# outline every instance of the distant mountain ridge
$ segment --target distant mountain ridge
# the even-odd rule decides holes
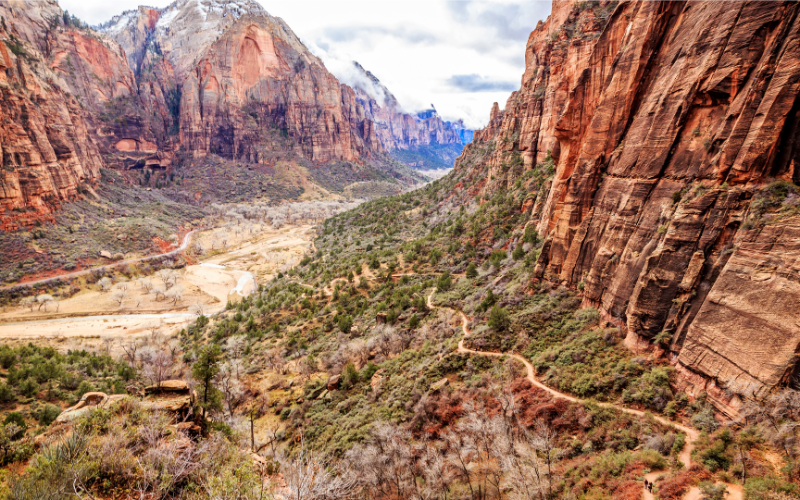
[[[365,110],[367,115],[375,124],[376,133],[383,147],[399,160],[406,164],[415,168],[450,168],[463,147],[472,140],[473,131],[464,127],[462,119],[455,122],[446,121],[441,118],[433,105],[428,109],[412,114],[405,111],[388,88],[384,86],[376,76],[354,61],[353,66],[364,77],[352,84],[356,97]],[[364,85],[361,81],[369,82]]]

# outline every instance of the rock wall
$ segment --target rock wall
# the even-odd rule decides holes
[[[178,0],[164,9],[144,7],[117,16],[97,31],[65,15],[55,0],[17,0],[1,3],[0,43],[0,96],[2,167],[0,181],[0,225],[14,229],[17,219],[32,220],[26,211],[35,210],[37,217],[46,215],[63,200],[77,197],[80,186],[97,180],[101,166],[125,168],[168,167],[179,150],[197,158],[213,153],[235,162],[264,163],[264,153],[282,153],[287,148],[315,163],[381,161],[383,150],[371,120],[351,88],[338,82],[280,19],[271,16],[253,0]]]
[[[356,72],[361,76],[364,84],[353,84],[357,99],[364,109],[367,116],[374,124],[376,134],[383,148],[388,151],[412,149],[433,144],[445,145],[450,144],[464,144],[470,141],[462,141],[462,136],[471,139],[471,130],[464,129],[463,122],[452,123],[444,120],[435,111],[417,114],[410,114],[404,111],[393,94],[370,72],[366,70],[358,63],[354,62]]]
[[[103,162],[92,139],[91,122],[85,118],[85,108],[113,94],[129,92],[132,79],[113,73],[113,59],[118,56],[114,46],[60,23],[62,12],[56,2],[38,2],[31,4],[19,2],[2,2],[0,6],[0,39],[0,121],[0,152],[2,156],[0,171],[0,224],[3,229],[14,228],[20,215],[30,219],[29,211],[35,211],[37,217],[45,216],[62,201],[75,198],[81,185],[97,178]]]
[[[140,87],[146,85],[155,109],[161,110],[165,121],[170,122],[168,110],[172,110],[175,123],[165,124],[180,130],[175,143],[196,157],[214,153],[226,158],[258,163],[265,151],[272,147],[265,130],[283,134],[292,139],[298,153],[315,162],[328,162],[336,160],[364,161],[382,150],[373,125],[350,88],[341,84],[325,68],[321,61],[311,54],[282,20],[271,16],[256,2],[249,0],[179,0],[162,10],[142,8],[118,16],[101,28],[120,43],[137,72]]]
[[[521,89],[511,95],[503,111],[495,105],[488,128],[475,132],[475,142],[466,148],[457,170],[493,140],[495,150],[475,175],[486,176],[483,193],[508,186],[526,170],[556,166],[550,181],[523,203],[545,241],[534,275],[570,286],[583,285],[584,305],[598,307],[606,321],[627,329],[629,343],[649,342],[662,331],[671,333],[670,354],[685,389],[694,394],[704,389],[723,412],[733,415],[743,398],[756,396],[792,378],[800,348],[800,323],[792,306],[800,300],[800,239],[793,183],[800,181],[800,146],[797,132],[800,121],[800,4],[789,2],[555,2],[549,20],[539,24],[528,40]]]

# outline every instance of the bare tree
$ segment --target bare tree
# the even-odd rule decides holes
[[[113,342],[113,339],[109,337],[105,337],[104,339],[103,337],[103,345],[106,355],[110,355],[111,350],[111,346]]]
[[[233,417],[233,409],[238,406],[244,393],[241,382],[237,374],[237,370],[232,363],[228,362],[223,364],[216,378],[216,385],[221,392],[230,417]]]
[[[102,291],[107,292],[111,290],[113,283],[113,281],[108,276],[102,278],[97,282],[101,290]]]
[[[141,351],[139,357],[143,377],[148,380],[155,386],[157,390],[160,390],[162,384],[165,380],[169,380],[172,376],[174,362],[170,354],[163,350],[152,347],[147,347]]]
[[[183,297],[184,288],[180,286],[174,286],[165,294],[168,299],[172,301],[174,307]]]
[[[530,436],[529,441],[535,450],[539,452],[544,458],[547,470],[547,481],[548,497],[552,497],[553,464],[558,458],[561,452],[556,447],[557,433],[547,425],[542,419],[536,421],[534,433]]]
[[[205,304],[202,304],[204,303],[198,301],[190,307],[191,312],[199,316],[203,316],[205,312]]]
[[[118,290],[114,291],[111,297],[113,301],[117,302],[120,308],[121,307],[122,307],[123,302],[128,298],[128,294],[126,290]]]
[[[132,341],[130,344],[121,346],[125,354],[126,359],[131,366],[135,366],[137,361],[137,356],[136,354],[138,349],[138,345]]]
[[[250,430],[251,452],[256,453],[261,449],[256,447],[256,444],[254,430],[254,424],[255,420],[263,416],[265,413],[269,405],[269,396],[265,394],[260,394],[251,401],[247,414],[249,423]]]
[[[30,312],[33,312],[34,307],[36,306],[37,302],[35,297],[22,297],[24,298],[20,299],[19,305],[24,308],[28,308]]]
[[[164,285],[167,290],[168,290],[177,283],[177,275],[174,270],[170,269],[162,269],[158,271],[157,275]]]
[[[160,286],[154,286],[150,291],[149,293],[152,299],[156,301],[164,300],[165,296],[165,289]]]
[[[146,293],[148,293],[152,290],[153,286],[152,280],[148,277],[145,277],[138,280],[141,287],[145,290]]]
[[[369,347],[364,339],[355,339],[348,344],[348,349],[359,361],[360,366],[365,366],[368,360],[370,351]]]
[[[413,441],[409,431],[392,424],[379,422],[372,428],[370,443],[366,446],[357,446],[346,453],[345,460],[357,476],[354,480],[362,489],[367,490],[364,494],[368,497],[387,498],[417,498],[417,482],[414,475],[415,467],[414,459],[416,452],[411,445]]]
[[[301,449],[292,458],[284,457],[281,461],[281,472],[285,480],[290,493],[289,498],[293,500],[324,500],[348,497],[355,487],[355,481],[352,474],[347,471],[337,470],[337,464],[330,463],[322,459],[305,446],[304,440],[301,439]]]
[[[47,306],[53,303],[54,299],[52,295],[46,294],[41,294],[36,297],[36,301],[39,305],[37,311],[39,311],[44,307],[46,313],[47,311]]]

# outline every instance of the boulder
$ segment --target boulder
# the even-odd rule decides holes
[[[125,395],[108,395],[102,392],[87,392],[78,403],[71,407],[64,410],[56,419],[57,422],[65,423],[73,421],[96,408],[106,407],[126,397]]]
[[[168,380],[161,382],[159,386],[153,385],[145,387],[144,391],[146,395],[148,395],[160,392],[169,392],[188,393],[190,389],[188,383],[182,380]]]
[[[310,400],[314,399],[318,399],[320,395],[324,392],[326,392],[326,390],[325,385],[314,390],[308,395],[308,399]]]
[[[330,391],[338,390],[341,377],[340,375],[333,375],[328,379],[327,384],[327,390]]]
[[[380,369],[374,373],[371,379],[370,384],[373,392],[377,392],[380,388],[382,381],[384,377],[385,369]]]
[[[164,411],[172,413],[175,413],[187,411],[192,407],[192,397],[189,393],[184,395],[169,397],[168,396],[147,398],[141,401],[140,404],[143,408],[155,411]]]
[[[430,390],[431,392],[435,392],[440,390],[445,387],[449,386],[449,381],[446,377],[434,383],[430,386]]]

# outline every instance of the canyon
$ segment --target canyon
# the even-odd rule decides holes
[[[375,122],[388,113],[375,107],[366,110],[363,94],[338,81],[280,18],[272,16],[253,0],[178,0],[163,9],[144,7],[125,12],[96,29],[65,13],[55,0],[38,2],[5,2],[0,8],[4,43],[0,48],[3,93],[2,170],[0,177],[0,218],[3,228],[13,230],[30,224],[32,220],[50,220],[61,204],[95,193],[102,167],[136,173],[148,169],[173,175],[177,169],[222,162],[236,169],[245,168],[274,180],[282,165],[311,183],[341,192],[348,184],[373,181],[394,184],[394,193],[423,179],[388,155],[386,150],[434,142],[451,144],[460,152],[461,137],[440,120],[398,119],[398,110],[387,111],[396,128],[388,136]],[[307,180],[316,177],[335,178],[333,182]]]
[[[60,9],[56,1],[0,3],[0,92],[2,179],[0,186],[0,438],[9,498],[171,498],[578,499],[778,499],[800,497],[800,322],[794,309],[800,298],[800,3],[750,1],[554,0],[551,15],[529,34],[521,83],[502,108],[495,102],[486,128],[474,132],[429,110],[409,113],[373,73],[353,62],[357,78],[338,80],[283,22],[252,0],[176,0],[165,8],[138,7],[92,29]],[[151,399],[156,392],[181,404],[168,413]],[[433,182],[412,168],[433,168]]]
[[[582,289],[583,305],[598,308],[605,324],[622,328],[631,349],[654,348],[668,357],[677,372],[680,388],[693,396],[705,391],[718,409],[733,417],[746,399],[759,399],[779,384],[797,385],[800,327],[794,307],[800,299],[800,222],[796,184],[800,177],[800,98],[800,21],[798,4],[790,2],[584,2],[554,1],[552,15],[531,33],[526,49],[526,67],[520,90],[512,93],[503,110],[496,103],[488,127],[477,132],[455,166],[470,179],[469,196],[485,197],[518,181],[531,187],[521,206],[545,241],[535,266],[535,278]],[[526,174],[553,168],[541,189],[536,189]]]
[[[362,106],[370,120],[374,123],[377,136],[384,149],[390,152],[408,150],[439,157],[440,162],[433,161],[429,164],[413,162],[409,166],[423,169],[443,165],[451,166],[456,157],[460,154],[463,145],[472,141],[472,131],[464,127],[463,120],[454,122],[444,121],[433,108],[413,114],[406,112],[389,89],[385,87],[375,75],[364,69],[359,63],[353,62],[354,67],[359,77],[352,85],[358,101]]]

